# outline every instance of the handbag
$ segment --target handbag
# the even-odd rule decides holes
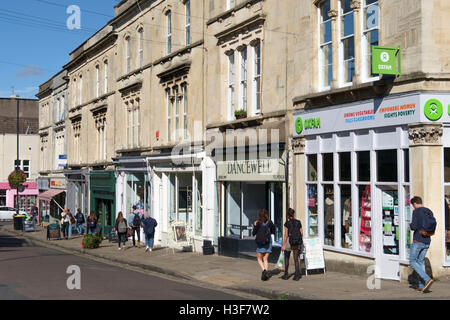
[[[132,237],[133,235],[133,230],[132,229],[128,227],[127,230],[127,237]]]

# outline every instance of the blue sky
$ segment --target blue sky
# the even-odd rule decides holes
[[[0,32],[2,47],[0,51],[0,97],[11,97],[11,89],[14,85],[16,94],[23,98],[34,98],[38,91],[38,87],[59,71],[69,60],[69,53],[75,49],[111,19],[114,15],[114,6],[120,0],[18,0],[16,1],[0,1]],[[71,15],[65,12],[70,5],[77,5],[81,11],[81,30],[68,30],[66,23]]]

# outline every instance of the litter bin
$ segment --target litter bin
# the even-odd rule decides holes
[[[24,225],[25,215],[21,214],[17,215],[14,215],[13,219],[14,223],[14,230],[22,230],[24,229]]]

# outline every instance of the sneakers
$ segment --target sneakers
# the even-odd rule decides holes
[[[296,274],[293,279],[295,281],[299,281],[301,279],[301,275],[298,275]]]
[[[119,247],[118,250],[121,250],[123,248]]]
[[[430,279],[430,281],[429,279],[422,291],[424,293],[426,293],[431,286],[434,281],[432,280],[434,279]]]
[[[148,252],[149,251],[149,247],[147,245],[145,252]]]
[[[152,249],[150,247],[149,251],[152,252]]]

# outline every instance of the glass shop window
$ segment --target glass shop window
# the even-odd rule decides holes
[[[397,161],[397,152],[396,148],[391,150],[380,150],[376,152],[377,156],[377,182],[398,182]]]
[[[318,202],[317,185],[307,185],[307,198],[308,216],[309,222],[308,227],[309,225],[308,235],[313,237],[317,237],[319,235],[318,224]]]
[[[352,206],[351,185],[341,185],[341,212],[340,210],[341,216],[341,244],[342,248],[347,248],[352,249]]]
[[[371,233],[371,225],[372,227],[371,218],[371,194],[370,185],[358,185],[359,217],[359,250],[363,252],[370,253],[372,245],[371,240],[372,240]]]
[[[333,181],[333,153],[325,153],[322,158],[323,170],[323,181]]]
[[[357,152],[357,163],[358,177],[358,181],[364,182],[366,181],[370,181],[370,151],[359,151],[361,152]]]
[[[334,233],[335,235],[334,228],[335,223],[334,214],[334,189],[333,185],[324,185],[324,240],[324,244],[330,246],[334,246]]]
[[[308,167],[308,175],[307,180],[310,181],[317,181],[317,155],[315,154],[310,154],[312,155],[308,155],[307,159]]]
[[[340,158],[339,164],[340,174],[340,181],[351,181],[351,153],[349,152],[344,152],[346,153],[341,153],[339,154]]]

